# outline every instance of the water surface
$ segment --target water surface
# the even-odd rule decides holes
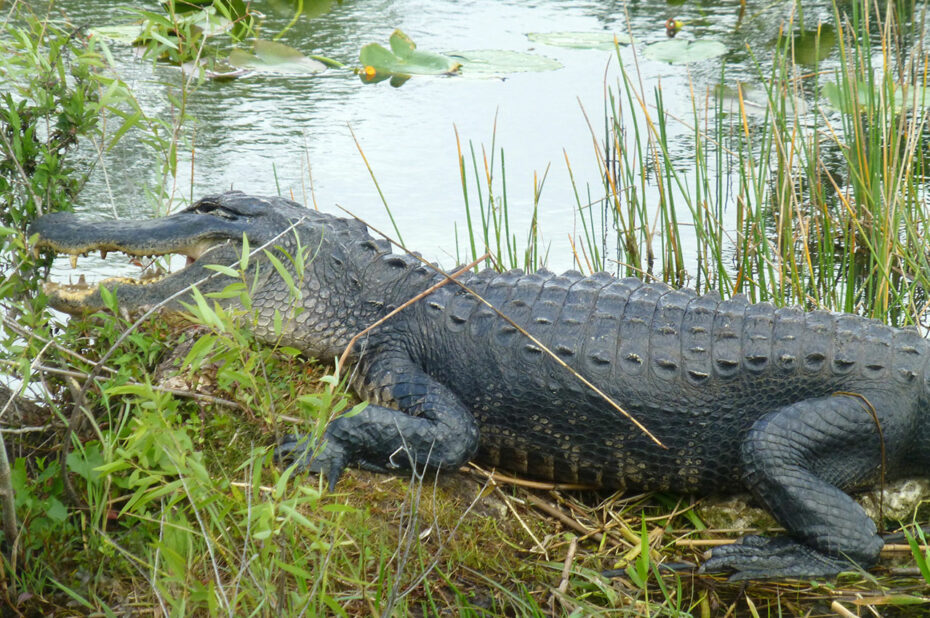
[[[724,60],[727,80],[759,81],[745,43],[762,55],[795,8],[792,2],[750,2],[746,12],[714,2],[682,4],[539,0],[533,2],[489,0],[347,0],[319,18],[299,21],[281,40],[307,54],[319,53],[353,65],[363,44],[386,41],[395,27],[403,30],[423,49],[437,51],[498,49],[535,52],[560,61],[564,68],[546,73],[514,73],[501,78],[415,77],[398,89],[384,83],[366,86],[348,71],[331,70],[309,77],[255,75],[231,81],[202,83],[188,99],[192,151],[182,153],[178,178],[166,187],[178,203],[231,188],[258,194],[278,193],[334,213],[340,205],[384,231],[392,230],[385,208],[353,138],[353,131],[382,189],[407,246],[450,267],[456,260],[456,236],[464,244],[464,213],[455,128],[464,147],[490,148],[496,119],[496,146],[504,152],[511,225],[521,242],[533,214],[534,179],[547,175],[539,204],[539,224],[552,269],[572,267],[569,236],[578,233],[577,207],[566,164],[568,157],[580,191],[589,183],[595,196],[602,192],[591,130],[581,109],[585,109],[599,139],[603,139],[605,86],[617,86],[619,61],[613,51],[557,48],[529,41],[527,32],[604,31],[632,34],[637,42],[620,50],[624,64],[639,75],[647,95],[660,86],[669,115],[686,120],[692,116],[692,91],[703,101],[707,90],[719,82]],[[155,209],[147,193],[161,183],[159,160],[131,133],[101,159],[78,208],[93,217],[151,217]],[[120,75],[131,84],[149,112],[171,117],[169,94],[184,80],[179,70],[139,58],[129,46],[114,46]],[[727,56],[686,65],[670,65],[643,58],[643,46],[666,38],[664,22],[672,16],[686,22],[682,37],[717,36],[732,50]],[[76,24],[106,25],[134,20],[128,9],[140,3],[64,1],[55,4],[56,10]],[[669,145],[687,169],[691,152],[689,128],[670,121]],[[255,4],[269,15],[262,29],[267,37],[279,31],[290,18]],[[829,3],[822,9],[806,8],[806,22],[831,21]],[[81,268],[110,273],[121,267],[86,258]],[[470,172],[470,196],[477,197]]]

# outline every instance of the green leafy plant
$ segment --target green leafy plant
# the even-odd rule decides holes
[[[78,30],[62,30],[33,18],[21,26],[5,25],[5,36],[0,41],[0,76],[10,89],[0,93],[0,185],[0,223],[20,229],[39,213],[68,208],[85,181],[87,170],[75,168],[68,155],[80,137],[99,137],[98,117],[107,102],[100,99],[100,81],[96,71],[103,63],[102,50],[93,44],[85,45]]]
[[[395,77],[394,85],[398,85],[412,75],[440,75],[456,73],[462,64],[441,54],[419,50],[410,37],[398,29],[393,32],[389,39],[390,50],[377,43],[370,43],[362,48],[359,58],[362,68],[359,73],[363,81],[376,82]]]
[[[927,538],[924,530],[920,525],[915,522],[913,534],[907,526],[903,528],[904,533],[914,559],[923,580],[930,586],[930,547],[927,542]]]
[[[255,35],[259,20],[257,14],[242,0],[214,0],[202,3],[183,0],[169,0],[163,4],[164,12],[138,10],[142,25],[134,43],[142,44],[149,56],[180,66],[193,62],[198,62],[206,56],[215,58],[220,50],[206,48],[207,40],[228,35],[233,42],[240,42]]]

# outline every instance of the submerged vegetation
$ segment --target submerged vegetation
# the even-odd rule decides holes
[[[620,496],[533,486],[472,467],[460,474],[399,479],[362,472],[348,473],[335,494],[272,464],[268,443],[295,424],[319,435],[328,419],[353,407],[342,376],[312,365],[285,346],[259,346],[249,333],[250,312],[226,310],[199,296],[184,321],[163,316],[144,322],[122,314],[110,298],[112,312],[56,325],[47,313],[38,282],[50,263],[32,254],[25,229],[37,214],[70,208],[96,161],[78,155],[78,142],[99,153],[126,139],[145,140],[163,167],[151,190],[153,204],[178,200],[178,151],[191,146],[186,109],[202,77],[192,72],[170,93],[171,117],[153,117],[112,68],[106,41],[17,6],[0,30],[0,251],[3,373],[9,376],[0,392],[1,489],[4,530],[0,601],[14,612],[176,615],[514,615],[585,614],[606,610],[637,615],[772,615],[905,609],[930,597],[926,530],[910,525],[873,573],[849,573],[834,582],[755,583],[747,587],[664,567],[665,563],[698,562],[701,551],[717,542],[774,525],[752,514],[739,530],[719,524],[709,504],[661,494]],[[636,65],[620,53],[621,77],[607,88],[602,120],[587,111],[601,186],[573,185],[581,236],[572,239],[576,266],[771,301],[856,312],[894,324],[928,326],[928,94],[924,15],[888,2],[881,12],[867,1],[837,5],[830,33],[837,61],[826,65],[819,35],[803,43],[816,51],[799,59],[801,24],[786,22],[771,60],[756,59],[761,94],[744,85],[707,92],[694,83],[690,119],[667,115],[661,87],[646,91]],[[536,269],[548,259],[535,214],[525,232],[511,226],[504,151],[493,141],[488,150],[460,142],[459,170],[469,226],[459,247],[463,262],[489,251],[488,267]],[[204,24],[218,15],[237,41],[250,41],[259,25],[241,3],[216,1],[209,12],[145,12],[148,53],[182,64],[208,50]],[[669,123],[683,123],[692,133],[691,159],[672,153],[667,138]],[[225,293],[249,301],[243,263],[219,270],[231,279]],[[927,518],[926,504],[897,520],[882,521],[889,530]],[[532,203],[537,208],[548,175],[534,177]],[[261,44],[240,56],[241,63],[263,61]]]

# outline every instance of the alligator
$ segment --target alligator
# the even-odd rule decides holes
[[[38,247],[75,256],[95,249],[141,255],[186,254],[188,266],[157,280],[108,279],[95,286],[46,284],[50,306],[78,315],[103,308],[102,287],[115,293],[121,308],[181,307],[194,283],[202,293],[221,291],[230,281],[208,265],[240,265],[246,238],[255,335],[299,348],[306,356],[326,361],[338,358],[355,335],[396,311],[357,341],[350,357],[356,364],[352,388],[369,404],[358,413],[333,418],[319,442],[289,435],[277,446],[280,459],[327,477],[331,490],[348,465],[383,471],[412,468],[454,469],[471,460],[536,479],[615,489],[657,490],[697,495],[749,492],[789,533],[776,537],[751,536],[712,550],[700,569],[707,573],[729,573],[733,579],[831,577],[844,570],[873,567],[884,544],[873,522],[848,494],[899,477],[927,476],[930,462],[928,342],[913,329],[898,329],[857,315],[751,303],[740,294],[729,298],[604,274],[467,271],[454,280],[414,254],[393,252],[389,241],[372,235],[364,223],[307,209],[287,199],[231,192],[203,198],[182,212],[150,221],[85,222],[69,212],[44,215],[30,226]],[[278,267],[288,271],[292,286],[283,280]]]

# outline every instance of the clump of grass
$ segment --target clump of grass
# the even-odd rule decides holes
[[[929,273],[925,245],[928,195],[923,140],[927,130],[926,61],[921,38],[903,43],[904,31],[890,3],[882,15],[865,3],[854,3],[851,14],[835,13],[839,58],[835,65],[806,71],[793,59],[792,23],[787,24],[769,70],[758,67],[760,82],[766,84],[766,107],[760,117],[749,113],[741,85],[735,93],[736,113],[725,113],[722,96],[693,97],[691,126],[693,155],[692,167],[686,170],[667,142],[667,115],[661,88],[655,88],[651,101],[637,87],[641,77],[628,72],[621,56],[621,84],[608,92],[603,146],[598,153],[604,196],[597,202],[577,200],[585,231],[578,244],[585,253],[579,264],[721,292],[724,296],[742,292],[757,300],[862,313],[896,324],[915,324],[923,313]],[[609,268],[605,228],[615,230],[615,268]]]
[[[456,129],[459,172],[463,195],[466,223],[466,234],[469,244],[470,261],[475,261],[486,252],[492,254],[484,262],[485,267],[501,270],[519,268],[534,272],[544,264],[547,253],[546,247],[541,247],[538,223],[538,208],[548,172],[548,167],[541,176],[534,174],[533,183],[533,208],[524,243],[520,242],[510,223],[504,149],[496,149],[496,129],[497,121],[495,116],[489,152],[482,146],[480,162],[473,142],[468,143],[468,158],[463,154],[461,141]],[[477,200],[471,198],[469,192],[469,161]],[[458,249],[458,232],[456,229],[457,259],[463,261]]]

